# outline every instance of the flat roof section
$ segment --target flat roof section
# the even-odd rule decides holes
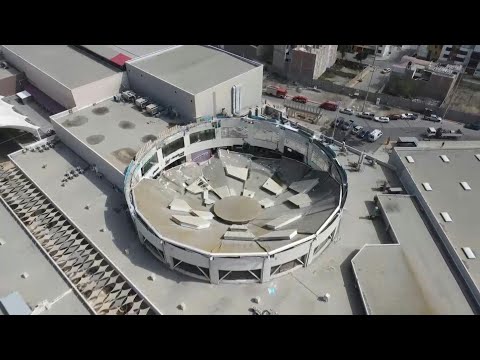
[[[429,230],[416,202],[415,197],[406,195],[377,195],[379,207],[383,213],[384,218],[399,243],[404,254],[406,261],[420,288],[422,293],[409,293],[415,297],[423,297],[428,305],[428,312],[434,314],[474,314],[462,290],[437,246],[436,241]],[[383,298],[387,299],[389,293],[395,291],[390,287],[380,289]],[[404,299],[413,304],[422,302],[421,299]],[[399,279],[395,281],[411,281],[402,279],[399,269]],[[372,303],[379,303],[380,299],[372,300]],[[403,304],[397,311],[403,311]],[[392,302],[391,309],[396,305]],[[401,273],[407,273],[404,268]],[[397,286],[392,281],[391,286]]]
[[[480,254],[480,223],[478,219],[478,212],[480,201],[480,162],[475,156],[480,153],[480,148],[477,141],[477,147],[456,149],[452,148],[429,149],[401,148],[396,150],[404,166],[415,183],[419,193],[427,203],[455,250],[460,259],[464,261],[477,287],[480,287],[480,260],[468,260],[462,250],[463,247],[470,247],[474,253]],[[442,216],[441,212],[446,212],[451,218],[452,222],[446,222]],[[421,184],[428,182],[433,191],[426,191]],[[466,182],[472,190],[467,190],[462,187],[461,182]],[[406,161],[406,156],[411,156],[415,162],[410,164]],[[447,156],[449,162],[444,162],[441,157],[443,155]]]
[[[68,45],[3,45],[4,48],[16,54],[26,61],[31,64],[70,89],[76,88],[110,76],[120,72],[112,67],[109,67],[97,61],[83,53]]]
[[[434,313],[423,295],[422,291],[414,272],[410,267],[408,260],[405,256],[401,246],[397,244],[390,245],[365,245],[352,260],[352,264],[357,278],[357,282],[365,304],[367,314],[372,315],[430,315]]]
[[[5,243],[0,246],[0,272],[1,276],[0,287],[0,298],[3,298],[15,292],[19,293],[31,310],[34,310],[35,306],[45,301],[51,305],[49,312],[57,314],[68,314],[89,315],[89,311],[53,266],[23,229],[15,220],[2,203],[0,203],[0,237]],[[25,274],[25,278],[20,275]]]
[[[131,65],[192,94],[196,94],[244,73],[256,67],[252,63],[245,61],[216,49],[198,45],[184,45],[131,63]]]
[[[144,112],[140,112],[133,104],[107,100],[92,107],[85,108],[81,110],[53,120],[105,159],[119,171],[123,173],[139,149],[150,140],[156,140],[159,133],[168,128],[169,124],[160,118],[151,117]]]

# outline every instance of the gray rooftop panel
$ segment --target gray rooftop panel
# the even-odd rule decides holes
[[[352,260],[352,264],[356,275],[360,291],[365,302],[367,314],[374,315],[426,315],[435,313],[430,307],[427,300],[423,296],[422,291],[414,272],[412,271],[400,245],[366,245]]]
[[[437,314],[472,314],[472,310],[465,297],[460,286],[455,278],[437,246],[435,240],[427,227],[416,203],[414,197],[402,195],[378,195],[378,203],[394,236],[399,243],[405,256],[409,267],[421,289],[421,293],[411,293],[411,295],[424,297],[428,305],[428,311]],[[389,286],[385,286],[378,290],[385,299],[389,298],[389,294],[394,292],[397,285],[393,280]],[[410,299],[403,299],[408,302],[414,301]],[[397,281],[408,281],[403,278]]]
[[[123,173],[138,150],[149,140],[155,140],[162,131],[168,128],[169,124],[160,118],[153,118],[141,112],[132,103],[118,103],[112,100],[106,100],[93,107],[89,107],[53,120],[75,136],[86,145],[90,147],[105,159],[119,171]]]
[[[223,52],[212,48],[196,45],[185,45],[161,53],[150,57],[136,61],[132,65],[158,78],[190,93],[196,94],[244,73],[254,68],[255,65]]]
[[[0,304],[3,308],[6,314],[11,315],[30,315],[31,310],[22,297],[18,292],[13,292],[5,297],[0,299]]]
[[[58,81],[70,89],[73,89],[116,74],[120,70],[117,70],[112,67],[108,67],[68,45],[3,45],[6,49],[11,51],[19,56],[26,61]]]
[[[480,152],[480,147],[467,148],[443,148],[439,149],[415,148],[396,148],[400,158],[418,188],[420,193],[443,228],[446,235],[461,259],[463,255],[461,247],[470,247],[474,249],[480,249],[480,239],[478,235],[480,231],[480,224],[478,220],[478,210],[480,202],[480,193],[476,190],[480,188],[480,164],[476,157]],[[475,262],[468,263],[468,269],[478,287],[480,286],[480,262]],[[425,192],[421,184],[427,181],[435,191]],[[441,212],[447,212],[453,220],[447,223],[442,219]],[[412,156],[415,160],[415,166],[407,163],[405,156]],[[459,182],[467,182],[472,190],[466,192]],[[446,163],[440,159],[440,155],[446,155],[451,162]],[[458,142],[451,146],[459,147],[463,144]]]

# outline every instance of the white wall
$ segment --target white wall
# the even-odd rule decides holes
[[[247,72],[195,95],[195,117],[212,116],[220,113],[223,107],[228,113],[232,113],[232,87],[235,85],[242,85],[241,94],[242,98],[241,102],[242,106],[241,113],[246,114],[251,107],[253,109],[257,106],[261,106],[262,100],[263,72],[263,66],[259,66]]]
[[[76,104],[76,107],[80,108],[100,101],[119,93],[121,87],[122,81],[123,73],[118,73],[109,77],[102,79],[96,81],[89,84],[84,85],[80,87],[73,89],[72,93]]]
[[[74,97],[71,90],[56,80],[46,74],[21,58],[12,52],[7,47],[3,46],[3,53],[7,62],[11,64],[20,71],[24,72],[29,82],[46,94],[61,105],[68,109],[75,107]],[[75,72],[75,69],[71,70]]]
[[[194,96],[191,94],[172,85],[161,80],[156,77],[137,68],[133,65],[127,63],[126,65],[129,84],[132,90],[142,96],[146,96],[161,105],[166,106],[172,105],[178,112],[181,116],[187,120],[193,120],[195,116]]]

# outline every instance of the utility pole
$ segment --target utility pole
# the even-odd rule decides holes
[[[465,67],[462,64],[462,69],[460,74],[458,76],[457,80],[457,84],[454,84],[454,89],[453,87],[452,92],[447,106],[446,107],[442,117],[444,119],[449,109],[451,104],[453,101],[456,91],[457,91],[463,77],[466,68],[466,64]]]
[[[371,77],[367,88],[367,92],[365,98],[362,108],[362,112],[363,112],[365,107],[369,92],[369,89],[374,75],[375,69],[374,67],[375,61],[377,54],[377,49],[378,45],[375,45],[375,51],[372,65],[373,71],[371,75]]]
[[[334,123],[334,127],[332,137],[333,140],[335,140],[334,135],[335,137],[335,132],[336,128],[337,120],[340,108],[341,108],[342,102],[341,103],[340,101],[339,106],[337,109],[335,118]]]

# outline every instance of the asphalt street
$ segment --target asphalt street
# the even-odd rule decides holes
[[[440,123],[436,123],[420,119],[414,120],[393,120],[388,123],[380,123],[373,120],[369,120],[353,116],[343,114],[339,114],[339,117],[343,117],[346,121],[354,120],[355,125],[363,126],[366,130],[371,131],[375,129],[379,129],[383,132],[383,136],[374,143],[359,139],[349,131],[342,130],[337,127],[335,130],[335,138],[339,141],[345,141],[346,144],[357,148],[366,152],[374,152],[390,137],[391,141],[396,141],[400,137],[415,137],[420,140],[428,127],[442,128],[450,130],[456,130],[460,129],[464,134],[461,140],[480,140],[480,131],[477,131],[463,128],[464,125],[444,120]],[[327,136],[332,136],[333,130],[331,127],[327,132]],[[455,140],[444,140],[447,141],[457,141]]]

